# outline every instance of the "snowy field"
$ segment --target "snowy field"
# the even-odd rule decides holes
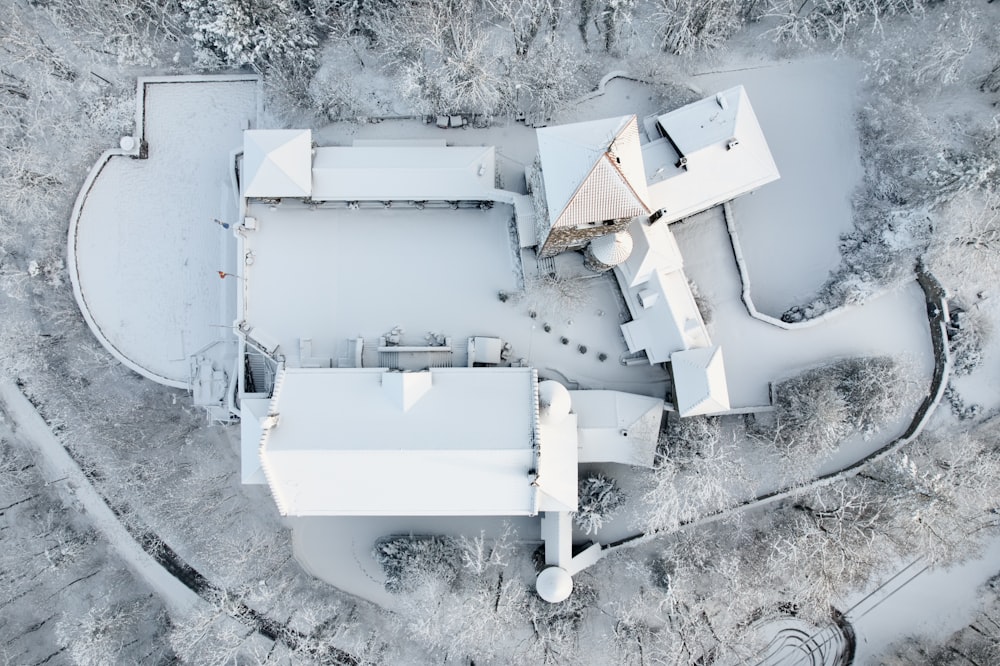
[[[145,139],[149,146],[149,159],[139,160],[123,155],[105,155],[95,167],[99,172],[82,205],[71,247],[77,267],[74,275],[85,302],[84,312],[99,338],[136,371],[186,388],[189,377],[189,356],[226,335],[234,317],[234,285],[220,282],[217,270],[233,271],[235,241],[213,218],[235,221],[235,202],[230,184],[231,152],[241,147],[243,123],[257,116],[257,83],[251,80],[146,84]]]
[[[794,375],[804,369],[836,358],[863,355],[889,355],[901,358],[912,366],[914,379],[920,387],[928,385],[933,368],[933,359],[923,294],[915,282],[873,300],[864,306],[848,309],[817,325],[794,330],[786,330],[750,317],[741,299],[741,283],[721,208],[717,208],[672,226],[685,261],[686,274],[712,308],[709,326],[713,341],[723,347],[731,402],[734,407],[768,405],[768,384]],[[756,296],[756,283],[752,283],[751,296]]]
[[[732,205],[753,288],[754,303],[761,312],[778,317],[791,306],[807,302],[840,262],[838,243],[840,235],[853,229],[851,198],[862,177],[855,117],[861,68],[851,60],[810,59],[710,73],[694,77],[694,81],[707,94],[739,84],[744,84],[782,178],[734,201]]]

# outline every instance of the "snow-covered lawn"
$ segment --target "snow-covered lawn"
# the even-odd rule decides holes
[[[538,518],[523,517],[414,517],[357,516],[353,517],[298,517],[287,520],[292,529],[294,552],[299,563],[311,574],[333,585],[343,591],[375,602],[391,609],[397,601],[384,587],[385,575],[371,555],[374,542],[381,537],[396,535],[445,535],[474,538],[482,534],[492,537],[500,535],[508,523],[516,530],[519,541],[541,543]]]
[[[762,312],[779,317],[788,307],[808,301],[839,262],[838,237],[853,228],[851,198],[862,177],[855,117],[859,82],[862,76],[859,65],[853,61],[818,58],[751,68],[740,68],[693,77],[706,95],[739,84],[744,84],[782,178],[736,200],[732,205],[751,279],[755,305]]]
[[[90,188],[81,193],[82,204],[70,244],[71,273],[84,302],[80,304],[98,338],[132,368],[153,378],[186,388],[189,377],[189,356],[227,334],[234,318],[234,285],[221,282],[217,270],[233,271],[235,244],[230,234],[211,220],[215,218],[235,222],[235,201],[230,184],[231,152],[241,147],[243,123],[257,119],[257,83],[251,78],[178,83],[145,83],[144,135],[149,147],[148,159],[138,160],[126,155],[106,153],[93,169],[99,171]]]

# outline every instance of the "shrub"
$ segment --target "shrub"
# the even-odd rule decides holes
[[[578,482],[579,508],[574,514],[574,522],[587,534],[595,532],[601,528],[605,520],[609,519],[625,501],[625,496],[614,480],[599,473],[585,475]]]
[[[902,370],[897,362],[889,357],[860,357],[847,359],[809,370],[776,386],[775,423],[768,435],[784,454],[794,451],[798,457],[803,453],[815,455],[830,452],[853,431],[860,431],[867,438],[877,432],[883,420],[895,410],[900,400],[899,390],[904,384]]]
[[[412,591],[420,582],[429,578],[435,578],[449,585],[457,579],[461,565],[459,546],[451,537],[435,536],[390,536],[378,540],[373,547],[373,558],[381,566],[386,577],[385,589],[392,593]]]

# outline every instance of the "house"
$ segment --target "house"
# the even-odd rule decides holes
[[[633,115],[609,119],[542,128],[537,130],[538,151],[537,168],[542,177],[528,177],[533,186],[537,205],[541,210],[537,212],[539,256],[548,257],[568,249],[582,248],[588,240],[624,229],[634,217],[650,214],[641,152],[637,117]]]
[[[623,117],[538,129],[538,172],[528,177],[545,209],[537,218],[539,257],[570,249],[584,249],[586,266],[597,272],[613,270],[632,319],[620,326],[630,352],[644,355],[649,362],[668,364],[672,371],[675,405],[681,416],[723,413],[730,410],[721,348],[714,347],[683,269],[683,258],[667,225],[713,207],[779,178],[779,173],[743,86],[738,86],[667,113],[645,119],[644,128],[648,141],[641,142],[635,117]]]
[[[571,513],[577,509],[578,464],[601,463],[653,466],[666,397],[600,389],[569,389],[515,355],[499,330],[512,318],[496,301],[493,283],[469,293],[462,278],[473,275],[512,281],[523,249],[534,247],[539,258],[582,249],[592,271],[613,271],[631,318],[620,326],[629,354],[646,365],[672,368],[674,408],[683,416],[726,412],[729,407],[722,350],[713,345],[683,271],[683,258],[666,223],[723,201],[778,177],[745,94],[741,87],[647,121],[643,129],[634,115],[539,129],[537,163],[526,171],[531,196],[500,189],[493,146],[453,146],[440,139],[358,140],[347,146],[317,146],[310,130],[244,129],[251,121],[225,117],[227,143],[242,134],[243,146],[196,183],[232,183],[235,197],[221,197],[227,224],[194,223],[190,212],[168,229],[177,249],[163,263],[162,274],[188,269],[182,251],[189,237],[224,241],[199,255],[197,273],[176,281],[157,278],[154,285],[168,295],[160,329],[180,321],[198,336],[177,325],[180,348],[149,344],[138,371],[170,386],[186,386],[215,419],[240,417],[242,482],[267,485],[283,516],[539,516],[547,567],[538,578],[538,591],[549,601],[563,600],[572,590],[572,575],[602,557],[600,543],[574,549]],[[118,324],[115,271],[96,271],[97,261],[77,262],[73,256],[74,289],[95,334],[117,355],[126,360],[100,324]],[[71,253],[98,246],[97,225],[75,226],[70,231]],[[496,307],[487,318],[462,308],[427,305],[486,298]],[[151,227],[135,246],[162,255],[164,231]],[[82,191],[75,215],[87,212],[103,162]],[[428,334],[416,340],[395,323],[398,318]],[[531,349],[535,326],[527,324],[521,346]],[[194,297],[203,297],[196,317],[187,316]],[[117,336],[130,343],[131,330],[118,325]],[[218,193],[207,186],[201,200],[219,200]],[[146,258],[128,257],[138,275]],[[171,157],[154,149],[139,159]],[[127,163],[128,174],[151,166]],[[488,267],[487,249],[501,258]],[[176,173],[177,163],[157,166]]]

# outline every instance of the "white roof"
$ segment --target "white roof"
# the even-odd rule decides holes
[[[312,198],[317,201],[408,200],[422,201],[431,200],[442,201],[487,199],[495,186],[496,169],[495,150],[493,146],[375,145],[357,145],[348,147],[321,147],[316,149],[312,170]]]
[[[677,403],[678,412],[681,417],[719,413],[731,410],[721,346],[683,351],[672,354],[671,361],[675,399]]]
[[[742,86],[737,86],[657,118],[657,124],[666,137],[642,145],[642,157],[645,168],[650,208],[663,211],[662,221],[670,222],[692,215],[751,191],[780,177],[778,170],[752,107]],[[681,155],[687,160],[686,168],[676,166]]]
[[[625,261],[630,255],[634,246],[633,239],[627,230],[597,237],[590,241],[590,251],[595,258],[606,266],[616,266]]]
[[[554,425],[560,423],[569,415],[572,405],[570,394],[564,385],[554,380],[540,381],[538,386],[539,398],[539,419],[541,423]]]
[[[536,131],[547,207],[552,227],[576,226],[589,223],[648,214],[647,193],[636,117],[632,115],[608,119],[541,128]]]
[[[276,425],[264,431],[260,449],[262,466],[281,514],[285,515],[532,515],[539,510],[537,491],[531,484],[530,470],[538,468],[531,434],[537,431],[535,372],[529,368],[443,368],[426,371],[414,381],[383,369],[287,369],[278,375],[269,413],[277,414]],[[550,466],[553,476],[571,474],[574,493],[576,482],[575,452],[568,473],[556,447]]]
[[[654,460],[664,408],[664,400],[647,396],[608,390],[577,390],[570,392],[578,419],[580,455],[581,463],[608,462],[652,467]]]
[[[311,130],[245,130],[244,135],[243,180],[243,196],[272,198],[287,197],[309,197],[312,189],[312,141]]]
[[[627,286],[634,287],[646,282],[656,270],[669,272],[679,270],[683,267],[683,258],[675,238],[665,222],[650,223],[647,219],[636,219],[629,225],[628,230],[633,241],[633,249],[626,261],[618,266]]]
[[[536,590],[542,599],[551,603],[558,603],[568,599],[573,589],[573,582],[572,577],[568,571],[560,567],[550,566],[543,570],[536,578]]]
[[[710,345],[710,339],[685,275],[682,271],[655,271],[648,281],[636,287],[622,289],[634,320],[621,326],[629,351],[634,352],[645,351],[651,363],[668,362],[673,352]]]
[[[261,421],[267,414],[270,402],[270,398],[245,398],[240,401],[241,417],[240,421],[241,435],[241,481],[245,484],[267,484],[260,462],[258,451],[263,431],[261,427]]]

